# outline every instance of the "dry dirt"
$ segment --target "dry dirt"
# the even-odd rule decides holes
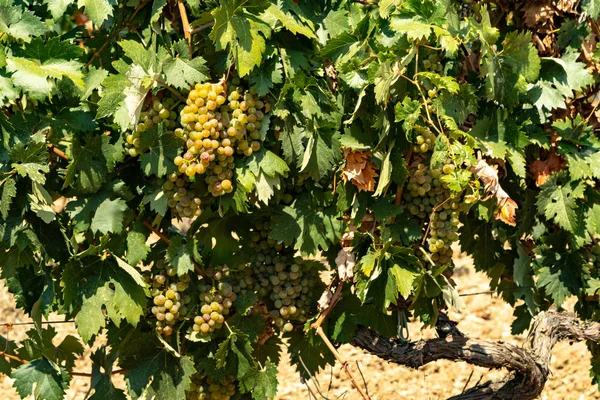
[[[355,375],[360,376],[357,361],[364,376],[369,393],[373,399],[391,399],[395,400],[416,399],[442,399],[460,393],[467,383],[471,386],[478,382],[499,377],[506,371],[492,371],[462,363],[439,361],[416,370],[412,370],[382,361],[350,346],[346,345],[340,348],[341,355],[351,363]],[[600,399],[600,392],[589,377],[589,355],[584,343],[569,344],[563,341],[554,348],[551,366],[552,374],[541,397],[545,400],[567,400]],[[500,340],[519,345],[523,343],[525,335],[513,336],[510,332],[512,309],[496,296],[488,295],[462,297],[468,309],[461,314],[451,313],[451,319],[458,321],[461,332],[473,337],[491,340]],[[277,400],[296,400],[312,398],[307,389],[307,384],[318,397],[318,390],[328,399],[359,400],[358,396],[338,366],[323,372],[306,384],[301,382],[293,367],[286,365],[287,355],[284,360],[278,377],[280,384]],[[460,258],[460,274],[455,275],[460,293],[471,293],[489,290],[485,276],[474,271],[467,258]],[[0,322],[8,321],[15,322],[28,321],[27,317],[15,309],[13,301],[4,287],[0,285]],[[78,377],[73,380],[66,398],[70,400],[83,400],[89,386],[89,378]],[[0,400],[18,399],[9,378],[0,375]],[[430,331],[421,331],[418,324],[410,324],[411,339],[428,338],[434,334]],[[76,371],[90,372],[91,366],[87,360],[92,350],[87,349],[83,356],[77,363]],[[59,332],[58,341],[68,334],[76,334],[74,327],[70,324],[55,325]],[[19,340],[24,338],[27,327],[17,326],[10,332],[10,339]],[[116,385],[123,387],[122,379],[116,378]]]

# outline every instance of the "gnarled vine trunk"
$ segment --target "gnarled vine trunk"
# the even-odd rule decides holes
[[[550,310],[537,316],[532,324],[526,343],[521,347],[506,343],[474,339],[466,337],[445,317],[440,318],[438,326],[443,328],[438,330],[442,337],[414,342],[402,342],[385,338],[366,327],[360,327],[352,344],[388,361],[416,369],[428,363],[441,359],[456,361],[464,361],[471,364],[492,369],[505,368],[510,372],[500,380],[486,382],[450,398],[455,400],[496,399],[534,399],[542,392],[550,371],[549,365],[554,345],[561,340],[579,341],[583,340],[600,341],[600,322],[584,322],[571,313]]]

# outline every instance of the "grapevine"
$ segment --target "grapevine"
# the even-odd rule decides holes
[[[533,399],[543,394],[553,345],[560,339],[587,340],[591,355],[590,375],[595,384],[600,380],[600,301],[600,94],[600,8],[594,1],[494,2],[448,0],[308,1],[55,1],[31,2],[0,0],[0,278],[34,327],[23,342],[0,331],[0,373],[10,377],[16,396],[55,400],[71,396],[71,377],[91,377],[89,399],[276,399],[278,366],[287,359],[295,366],[299,381],[310,389],[315,376],[337,361],[348,379],[346,386],[365,400],[375,398],[344,357],[342,345],[351,345],[412,368],[443,358],[510,370],[507,377],[451,395],[506,398],[506,392]],[[465,337],[448,317],[450,311],[469,312],[460,298],[466,294],[453,278],[457,251],[465,252],[497,293],[514,309],[513,334],[530,331],[524,348]],[[418,321],[423,329],[435,328],[439,339],[411,343],[408,321]],[[53,325],[57,320],[74,325],[78,334],[62,340]],[[74,367],[81,355],[90,353],[91,373]],[[575,314],[559,312],[570,298]],[[124,385],[115,384],[114,375],[122,375]]]

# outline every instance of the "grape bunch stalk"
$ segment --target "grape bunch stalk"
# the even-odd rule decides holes
[[[164,123],[168,133],[173,133],[177,126],[177,119],[178,113],[175,111],[178,105],[178,101],[171,97],[161,98],[158,96],[151,96],[146,99],[147,104],[146,109],[141,112],[138,124],[132,130],[132,132],[127,133],[125,137],[125,148],[129,156],[136,157],[143,152],[142,146],[141,135],[156,124]]]
[[[265,103],[257,99],[248,91],[242,94],[242,88],[234,88],[227,95],[224,84],[198,83],[188,95],[186,106],[182,109],[180,119],[182,127],[175,130],[177,136],[185,140],[186,146],[185,154],[175,157],[174,162],[179,172],[192,179],[197,175],[204,175],[208,190],[215,198],[233,191],[233,171],[235,167],[235,153],[248,157],[261,148],[261,137],[260,130],[264,114]]]
[[[176,271],[173,267],[166,267],[166,263],[160,259],[155,266],[158,271],[152,276],[147,276],[147,280],[151,287],[150,291],[153,298],[153,306],[151,311],[156,318],[156,331],[164,336],[169,336],[173,334],[173,328],[177,322],[182,319],[188,313],[187,306],[191,300],[190,296],[185,293],[188,288],[190,280],[189,275],[177,276]]]

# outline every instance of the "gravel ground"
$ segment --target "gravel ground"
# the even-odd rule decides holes
[[[442,399],[460,393],[466,385],[471,386],[478,382],[501,377],[506,371],[492,371],[462,363],[439,361],[414,370],[388,363],[345,344],[340,349],[341,356],[352,363],[352,370],[359,376],[357,362],[364,377],[369,393],[373,399],[416,400]],[[552,374],[540,399],[546,400],[569,400],[600,399],[600,392],[589,377],[589,355],[584,343],[569,344],[563,341],[555,346],[551,364]],[[509,332],[512,319],[512,309],[496,296],[479,295],[464,298],[468,310],[461,314],[451,313],[451,318],[459,323],[459,329],[467,335],[481,339],[500,340],[517,345],[524,343],[525,335],[514,336]],[[315,385],[329,399],[359,400],[359,396],[337,366],[319,374],[308,383],[314,393],[318,392]],[[280,388],[276,400],[291,400],[310,399],[307,387],[299,379],[293,367],[285,364],[288,358],[286,354],[279,375]],[[459,261],[461,274],[454,277],[462,294],[489,290],[486,277],[474,271],[468,259],[462,257]],[[0,285],[0,322],[9,321],[15,322],[28,321],[27,317],[14,307],[14,302],[4,287]],[[89,378],[76,377],[72,382],[66,400],[83,400],[89,388]],[[15,400],[19,398],[12,387],[11,379],[0,375],[0,400]],[[90,372],[89,356],[92,350],[87,348],[84,354],[76,364],[76,371]],[[421,331],[418,324],[410,324],[411,339],[434,337],[431,330]],[[77,334],[72,324],[55,325],[59,333],[56,339],[57,344],[68,334]],[[12,329],[9,336],[11,340],[23,340],[28,327],[17,326]],[[122,388],[124,382],[117,376],[114,383]]]

